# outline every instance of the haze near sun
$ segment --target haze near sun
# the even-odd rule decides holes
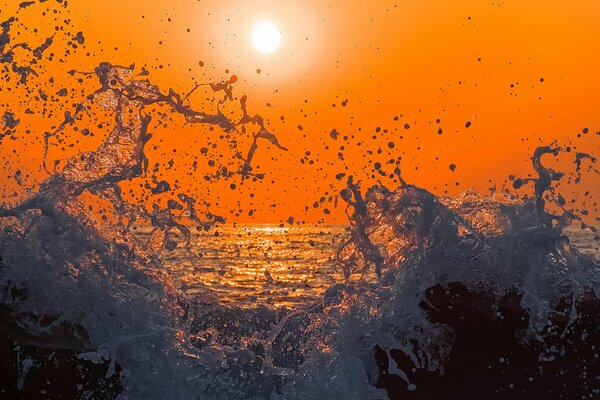
[[[270,22],[262,22],[255,26],[252,35],[252,41],[255,48],[260,52],[266,54],[272,53],[280,47],[281,41],[281,34],[277,26]]]

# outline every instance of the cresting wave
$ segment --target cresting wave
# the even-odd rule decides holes
[[[515,188],[533,182],[533,196],[525,200],[468,192],[456,197],[438,197],[424,189],[404,183],[394,191],[377,185],[363,193],[352,177],[339,196],[349,204],[350,239],[339,249],[338,261],[349,282],[329,288],[320,302],[301,310],[274,309],[263,305],[250,309],[223,306],[210,292],[185,298],[175,287],[161,265],[160,255],[177,245],[169,234],[175,228],[189,241],[189,222],[202,230],[223,221],[218,215],[196,209],[199,201],[182,192],[163,209],[134,206],[123,199],[119,183],[143,175],[149,165],[143,149],[149,141],[150,105],[161,104],[191,123],[211,124],[228,133],[246,125],[258,127],[246,157],[239,152],[240,170],[223,172],[258,179],[250,164],[260,138],[286,150],[265,127],[262,117],[248,114],[245,95],[240,101],[242,116],[233,122],[217,109],[215,115],[193,110],[186,97],[169,90],[166,94],[147,79],[134,75],[134,68],[101,63],[93,73],[100,86],[45,139],[48,147],[90,102],[114,112],[114,128],[98,149],[72,157],[21,204],[0,210],[0,319],[5,335],[0,342],[0,350],[10,372],[0,379],[3,397],[133,399],[415,399],[472,397],[505,398],[592,398],[600,394],[598,350],[600,265],[591,257],[580,254],[561,230],[578,216],[567,210],[552,185],[562,174],[544,166],[543,158],[561,153],[557,147],[539,147],[531,159],[538,177],[514,180]],[[112,203],[116,224],[102,223],[91,217],[80,198],[87,193]],[[130,229],[137,219],[152,221],[154,238],[146,244]],[[231,80],[211,85],[212,90],[224,93],[223,101],[233,101]],[[375,283],[352,278],[373,269],[379,280]],[[583,160],[596,161],[580,152],[576,159],[578,173]],[[548,200],[556,205],[561,213],[548,212]],[[9,20],[1,26],[8,33]]]
[[[276,137],[266,130],[261,117],[248,115],[245,96],[240,100],[243,116],[235,123],[218,111],[213,115],[193,110],[172,90],[166,95],[148,81],[133,78],[133,67],[121,67],[102,62],[94,72],[101,87],[86,99],[115,112],[114,130],[95,151],[78,154],[67,161],[63,169],[44,181],[35,194],[14,208],[0,210],[2,222],[2,299],[12,324],[25,330],[24,334],[54,349],[55,341],[82,351],[77,357],[93,361],[110,360],[106,377],[116,374],[117,362],[122,367],[120,380],[124,385],[131,375],[132,384],[127,395],[137,398],[163,394],[169,398],[179,391],[175,385],[162,386],[150,384],[157,374],[162,378],[174,376],[173,366],[162,359],[179,347],[182,311],[176,291],[152,248],[132,234],[129,228],[139,217],[151,221],[156,231],[151,241],[156,251],[172,249],[177,244],[168,237],[174,227],[189,240],[190,229],[180,221],[184,216],[200,230],[225,220],[206,211],[202,220],[195,206],[195,199],[183,193],[168,201],[168,209],[153,207],[152,211],[127,203],[122,197],[119,182],[132,179],[146,172],[148,161],[144,154],[144,146],[152,136],[146,133],[151,118],[143,108],[156,103],[166,104],[175,112],[183,115],[188,123],[215,124],[228,133],[249,122],[259,127],[246,158],[239,156],[243,163],[238,173],[244,178],[253,176],[251,162],[259,139],[265,139],[283,150]],[[84,191],[111,202],[118,222],[116,226],[104,226],[96,222],[79,199]],[[85,102],[76,107],[75,115],[68,114],[53,134],[46,134],[46,145],[68,125],[73,124],[78,113],[85,111]],[[211,86],[214,91],[225,91],[225,99],[230,99],[234,79]],[[118,362],[123,357],[130,362]],[[185,211],[176,215],[172,211]]]

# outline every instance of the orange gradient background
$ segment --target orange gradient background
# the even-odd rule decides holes
[[[178,180],[182,189],[205,197],[217,213],[234,221],[281,222],[292,216],[298,221],[345,222],[344,205],[334,199],[346,180],[334,178],[340,172],[363,181],[363,188],[380,180],[391,188],[397,183],[373,170],[377,161],[388,174],[394,169],[385,162],[402,156],[403,179],[439,194],[455,194],[471,188],[484,192],[494,185],[499,191],[509,175],[524,176],[533,173],[529,159],[535,147],[553,142],[591,153],[598,151],[600,124],[600,41],[600,4],[596,1],[485,1],[476,0],[388,1],[172,1],[138,0],[72,1],[66,8],[52,0],[20,10],[13,32],[13,42],[26,41],[40,43],[67,19],[72,32],[82,31],[86,39],[85,47],[63,57],[65,41],[58,29],[51,51],[57,56],[34,67],[40,75],[30,80],[42,88],[54,76],[53,87],[76,87],[71,96],[82,99],[95,88],[93,81],[77,86],[68,70],[90,71],[102,61],[146,68],[157,85],[185,93],[197,82],[221,81],[237,74],[234,95],[248,94],[250,112],[262,114],[288,153],[260,142],[254,165],[267,176],[263,181],[239,183],[239,178],[210,184],[203,181],[207,159],[199,151],[209,134],[213,143],[219,136],[199,126],[184,126],[176,115],[173,124],[152,123],[150,131],[155,135],[146,148],[150,166],[173,159],[174,167],[161,169],[160,179]],[[31,115],[22,114],[31,104],[26,89],[7,82],[2,83],[2,108],[11,110],[23,120],[17,131],[22,140],[2,141],[4,199],[24,195],[26,189],[13,182],[16,169],[22,170],[24,187],[32,187],[48,175],[40,169],[42,133],[59,124],[72,102],[56,102],[45,111],[37,110]],[[261,55],[251,45],[251,27],[263,20],[273,21],[282,31],[282,47],[271,55]],[[599,176],[592,173],[581,181],[585,190],[570,187],[567,194],[578,199],[572,207],[588,209],[594,216]],[[79,140],[73,147],[51,148],[50,160],[61,160],[83,149],[93,149],[102,136]],[[192,100],[194,108],[214,112],[214,93],[202,92]],[[16,12],[19,2],[3,1],[0,13],[2,22]],[[572,153],[556,164],[566,170],[574,170]],[[190,164],[197,159],[198,171],[190,174]],[[332,128],[340,132],[337,141],[329,137]],[[134,195],[140,182],[131,182]],[[241,137],[243,151],[250,145]]]

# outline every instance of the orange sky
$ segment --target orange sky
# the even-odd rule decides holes
[[[179,180],[182,189],[204,195],[217,212],[236,221],[278,222],[294,215],[295,220],[344,222],[343,207],[326,201],[344,186],[334,175],[344,172],[364,181],[365,188],[378,179],[393,188],[395,182],[374,172],[374,162],[381,162],[386,173],[394,172],[385,162],[402,157],[403,178],[440,194],[454,194],[472,187],[484,191],[495,183],[499,188],[509,175],[531,174],[529,158],[536,146],[557,140],[586,152],[598,152],[600,124],[600,78],[597,73],[600,62],[600,4],[596,1],[549,2],[545,1],[379,1],[368,4],[362,1],[174,1],[139,0],[71,1],[66,9],[53,0],[21,10],[14,31],[27,40],[38,44],[67,19],[70,32],[83,31],[86,44],[63,58],[66,41],[59,30],[49,51],[56,54],[52,61],[45,59],[37,68],[40,75],[31,81],[43,88],[53,76],[52,87],[75,87],[71,97],[83,99],[93,86],[80,85],[67,72],[71,69],[90,71],[102,61],[148,68],[152,81],[185,93],[197,82],[219,81],[236,73],[235,95],[248,94],[250,111],[263,115],[288,152],[260,145],[254,164],[267,174],[266,180],[230,189],[240,178],[206,185],[201,176],[211,169],[206,162],[228,151],[219,147],[203,157],[199,154],[208,137],[216,143],[219,135],[197,126],[183,126],[180,118],[165,127],[152,123],[151,130],[155,135],[146,149],[151,164],[174,162],[172,169],[161,168],[160,179]],[[22,113],[32,104],[24,89],[5,81],[2,86],[2,109],[11,109],[24,120],[18,129],[19,140],[2,142],[4,196],[16,187],[13,176],[17,169],[23,170],[25,185],[31,185],[47,176],[40,172],[40,144],[43,133],[62,121],[62,112],[72,105],[54,102],[55,113]],[[270,55],[260,55],[251,45],[252,26],[266,19],[278,25],[282,33],[282,48]],[[102,137],[82,138],[71,148],[52,148],[51,159],[63,159],[81,149],[93,149]],[[213,112],[215,105],[205,100],[214,94],[205,91],[193,99],[193,107]],[[0,7],[0,21],[14,14],[20,1],[4,1]],[[600,182],[597,175],[582,180],[593,202]],[[200,166],[194,174],[186,175],[195,159]],[[336,141],[328,135],[334,127],[340,134]],[[571,156],[561,167],[573,169]],[[326,202],[313,207],[323,196]],[[578,137],[585,127],[590,133]]]

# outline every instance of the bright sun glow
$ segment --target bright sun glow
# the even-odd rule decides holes
[[[279,29],[273,24],[269,22],[264,22],[257,25],[254,29],[252,36],[252,41],[255,47],[259,52],[264,53],[271,53],[278,49],[281,43],[281,35]]]

